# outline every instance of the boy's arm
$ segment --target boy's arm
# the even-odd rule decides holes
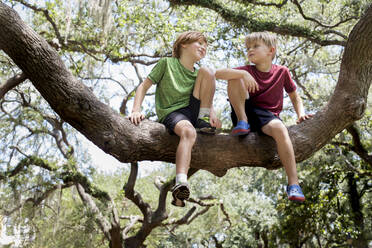
[[[215,75],[216,79],[229,80],[238,79],[242,79],[249,92],[253,92],[258,91],[259,88],[257,83],[253,77],[247,71],[243,70],[240,70],[227,68],[225,69],[217,69]]]
[[[301,98],[295,89],[293,92],[288,93],[289,96],[295,110],[298,117],[298,120],[295,122],[298,124],[307,119],[308,119],[314,115],[310,114],[307,114],[306,116]]]
[[[146,78],[138,87],[136,91],[135,96],[133,107],[131,114],[129,116],[130,121],[136,125],[137,125],[144,119],[144,115],[141,112],[141,105],[145,96],[145,95],[148,90],[152,85],[152,81],[148,78]]]

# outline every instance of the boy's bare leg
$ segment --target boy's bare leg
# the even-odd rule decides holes
[[[284,124],[278,119],[274,119],[264,126],[262,127],[262,131],[266,134],[274,138],[276,142],[278,153],[287,175],[288,179],[288,185],[299,184],[298,179],[297,173],[296,164],[292,143],[289,136],[288,131]]]
[[[185,206],[184,200],[189,199],[190,191],[187,182],[187,175],[191,159],[191,151],[196,139],[196,130],[189,121],[183,120],[176,124],[174,131],[180,138],[176,153],[176,184],[172,189],[172,193],[173,199],[171,203],[176,206],[181,207]]]
[[[189,121],[183,120],[176,124],[174,131],[180,138],[176,153],[176,174],[182,173],[187,175],[188,172],[191,159],[191,154],[192,148],[196,140],[196,135],[197,137],[196,131],[192,124]]]
[[[211,69],[203,67],[199,70],[196,80],[193,92],[193,96],[198,99],[200,100],[200,108],[211,108],[215,91],[216,86],[215,85],[215,78],[214,73]]]
[[[246,89],[242,80],[238,79],[234,80],[229,80],[227,89],[228,93],[229,100],[234,109],[235,112],[238,120],[243,120],[247,122],[247,117],[245,111],[245,101],[248,97],[248,94]]]

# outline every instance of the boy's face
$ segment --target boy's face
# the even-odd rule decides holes
[[[181,45],[183,49],[182,50],[181,56],[189,56],[196,62],[200,60],[205,57],[207,48],[207,44],[202,40],[200,40],[187,44],[185,44]]]
[[[250,62],[256,64],[271,62],[276,48],[267,46],[264,42],[260,41],[256,41],[248,44],[247,45],[247,55]]]

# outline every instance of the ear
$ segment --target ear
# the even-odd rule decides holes
[[[271,53],[275,53],[276,51],[276,47],[271,47],[270,51]]]

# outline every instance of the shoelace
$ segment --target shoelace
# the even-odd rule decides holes
[[[292,193],[302,194],[302,193],[299,188],[295,187],[293,187],[287,192],[294,194]]]

